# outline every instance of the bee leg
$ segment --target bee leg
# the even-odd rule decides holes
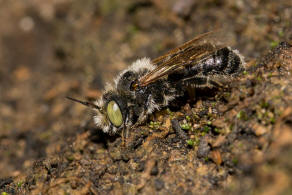
[[[132,125],[131,129],[134,128],[135,128],[142,124],[147,120],[147,115],[145,110],[143,113],[144,114],[141,114],[137,121],[134,125]]]
[[[194,87],[187,87],[186,90],[188,94],[190,99],[195,99],[196,95],[196,91]]]
[[[174,120],[171,120],[172,127],[175,131],[178,137],[182,139],[183,140],[187,140],[188,138],[187,134],[182,130],[177,119],[172,119]]]
[[[194,76],[183,80],[183,85],[184,85],[189,88],[201,88],[206,87],[206,86],[208,82],[208,77],[203,75],[199,75],[201,76]]]
[[[210,88],[214,88],[212,87],[218,88],[222,88],[227,87],[225,86],[229,84],[227,83],[230,83],[231,78],[229,76],[223,75],[211,75],[207,77],[207,86]]]
[[[128,118],[127,118],[123,127],[122,132],[122,136],[121,134],[122,138],[122,145],[125,146],[126,146],[126,142],[129,136],[129,128],[130,130],[129,125],[127,125],[129,121],[128,122]],[[130,111],[130,116],[132,114]]]
[[[206,87],[211,88],[220,88],[224,86],[221,84],[221,83],[216,77],[212,76],[207,76],[209,77],[205,77],[207,78]]]
[[[127,132],[126,133],[127,129],[127,128],[124,127],[122,131],[122,146],[124,146],[125,148],[126,144],[126,138],[127,134],[126,136]]]
[[[200,88],[208,87],[209,88],[221,88],[225,86],[226,84],[230,82],[230,77],[229,77],[225,75],[220,75],[216,74],[218,75],[211,75],[207,76],[203,75],[196,76],[186,79],[183,81],[184,83],[187,87]]]

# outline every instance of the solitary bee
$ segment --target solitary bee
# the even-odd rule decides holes
[[[214,43],[210,41],[214,34],[212,31],[208,33],[202,34],[161,56],[151,61],[149,58],[145,58],[139,59],[126,69],[120,73],[114,81],[113,85],[108,84],[101,98],[93,103],[70,98],[72,100],[93,108],[96,113],[93,119],[96,125],[106,133],[113,135],[122,132],[126,135],[129,129],[146,121],[147,117],[155,111],[167,106],[178,97],[184,95],[187,90],[205,87],[219,87],[228,82],[237,75],[244,70],[244,62],[242,57],[237,50],[233,50],[229,47],[225,45]]]

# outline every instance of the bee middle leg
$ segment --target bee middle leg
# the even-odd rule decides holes
[[[139,117],[137,121],[134,125],[132,125],[131,129],[132,127],[132,129],[135,128],[144,123],[147,121],[147,115],[146,111],[143,111],[143,112]]]

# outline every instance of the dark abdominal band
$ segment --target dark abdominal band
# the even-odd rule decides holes
[[[238,73],[241,69],[241,61],[239,56],[232,50],[226,47],[225,47],[217,51],[216,51],[216,52],[208,58],[205,59],[201,62],[195,65],[191,64],[193,65],[186,66],[186,69],[184,73],[184,77],[191,77],[197,75],[203,75],[205,76],[218,74],[221,75],[231,75],[235,73]]]
[[[182,80],[191,80],[197,85],[202,85],[206,83],[207,77],[214,75],[221,75],[230,76],[235,75],[241,72],[243,68],[241,60],[239,56],[236,52],[232,50],[227,47],[223,47],[225,48],[220,49],[200,62],[191,63],[185,67],[185,68],[173,73],[168,76],[168,81],[176,86],[176,88],[180,86]]]

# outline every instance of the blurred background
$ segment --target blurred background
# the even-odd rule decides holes
[[[112,80],[116,73],[128,66],[135,59],[146,56],[153,58],[201,33],[224,27],[232,38],[235,47],[246,57],[247,61],[259,57],[270,49],[278,45],[279,41],[292,41],[292,2],[287,0],[208,0],[204,1],[194,0],[100,0],[58,0],[44,1],[30,0],[14,1],[0,0],[0,169],[1,177],[16,176],[21,175],[36,159],[40,159],[50,155],[59,150],[62,144],[70,143],[69,139],[82,130],[82,125],[91,118],[90,112],[83,106],[67,101],[64,97],[69,95],[81,99],[86,97],[95,98],[99,96],[105,83]]]

